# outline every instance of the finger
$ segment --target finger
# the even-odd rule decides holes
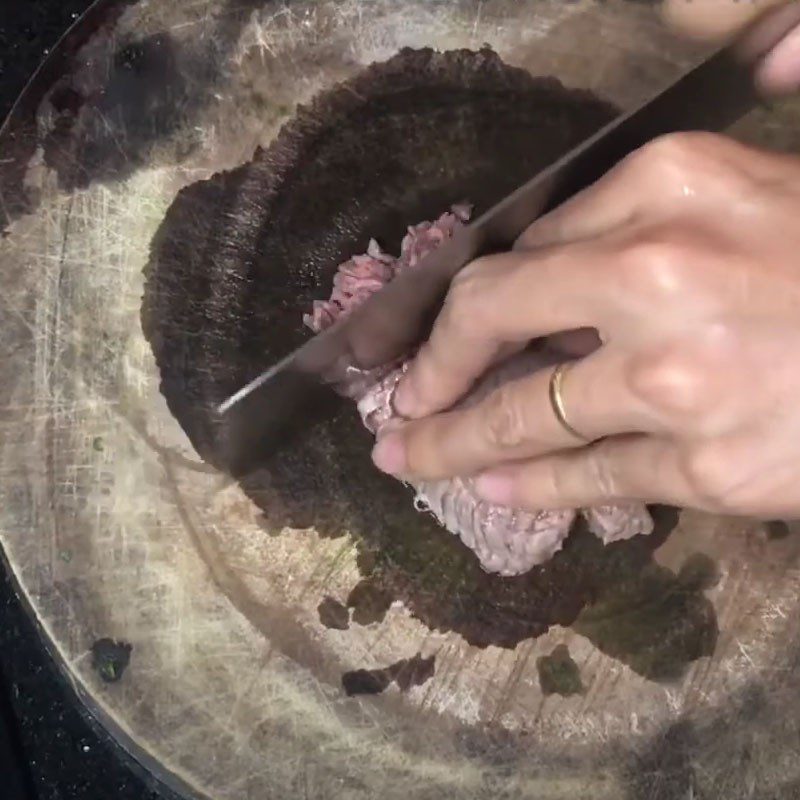
[[[764,57],[771,51],[793,30],[800,24],[800,2],[791,2],[778,5],[767,12],[753,25],[745,33],[737,44],[737,49],[740,55],[746,62],[753,63]]]
[[[686,35],[703,40],[723,40],[739,33],[773,7],[781,5],[786,0],[750,0],[744,3],[737,0],[694,0],[690,2],[683,0],[665,0],[663,11],[666,21],[676,30]]]
[[[536,457],[552,451],[585,446],[587,441],[621,433],[661,430],[661,426],[644,404],[628,387],[630,382],[623,380],[628,356],[608,347],[573,365],[562,375],[561,398],[569,424],[580,433],[580,438],[563,426],[554,412],[550,396],[552,369],[541,369],[522,378],[505,383],[469,407],[411,422],[385,437],[376,446],[373,457],[379,469],[408,478],[432,480],[469,475],[493,465]],[[526,355],[511,363],[519,370],[525,369]],[[535,354],[537,366],[541,367],[544,354]],[[546,354],[553,363],[560,358],[554,354]]]
[[[596,182],[535,221],[519,238],[514,246],[514,250],[529,250],[594,237],[609,229],[621,226],[632,219],[642,208],[644,204],[662,196],[650,191],[644,193],[631,191],[630,178],[635,159],[624,159]]]
[[[602,342],[597,331],[590,328],[583,328],[572,331],[568,331],[551,335],[540,341],[535,349],[540,351],[546,349],[553,358],[553,363],[580,358],[590,355],[602,346]],[[532,346],[529,342],[516,342],[500,346],[496,355],[487,366],[487,370],[504,363],[513,356]]]
[[[676,212],[687,214],[688,204],[701,205],[729,201],[730,183],[708,180],[720,171],[720,165],[729,167],[736,172],[744,172],[754,178],[769,178],[784,168],[786,156],[746,145],[724,136],[702,132],[692,132],[662,137],[631,153],[594,184],[534,222],[517,240],[513,249],[523,251],[599,237],[611,231],[634,226],[639,220],[651,225],[659,219],[673,218]],[[762,66],[761,73],[768,80],[793,80],[798,68],[797,52],[800,40],[790,34]],[[692,187],[700,180],[704,191],[696,192]],[[795,11],[800,23],[800,1]]]
[[[757,71],[757,79],[759,83],[767,92],[776,93],[786,93],[796,90],[800,85],[800,24],[776,45],[774,49],[764,58]]]
[[[508,280],[523,262],[523,257],[504,254],[474,262],[464,269],[452,285],[427,342],[422,345],[395,391],[392,402],[397,413],[406,418],[413,418],[444,409],[456,401],[480,374],[508,354],[521,350],[532,336],[507,337],[500,334],[499,326],[485,304],[496,302],[489,298],[490,289],[495,293]],[[488,327],[481,327],[487,318],[492,320]]]
[[[610,438],[581,449],[562,452],[531,461],[501,467],[482,473],[475,481],[475,490],[486,502],[515,508],[536,509],[579,508],[636,501],[697,506],[697,500],[687,479],[680,450],[677,445],[668,439],[644,435],[634,435]]]
[[[396,391],[394,400],[397,413],[409,418],[418,418],[451,407],[507,346],[521,345],[541,336],[583,328],[605,329],[614,322],[620,300],[598,286],[596,274],[614,263],[610,248],[604,248],[600,241],[591,245],[579,243],[530,253],[513,252],[479,260],[464,270],[453,284],[428,341],[420,350]]]
[[[634,152],[598,182],[540,220],[519,239],[514,252],[479,260],[463,270],[455,281],[428,343],[423,346],[395,393],[395,409],[406,418],[418,418],[448,408],[467,391],[479,374],[497,360],[501,347],[540,336],[586,327],[597,328],[614,319],[608,310],[619,307],[621,299],[605,292],[608,281],[598,283],[598,275],[618,262],[620,242],[613,243],[614,234],[636,226],[635,219],[644,217],[652,226],[659,216],[667,218],[679,207],[685,215],[688,197],[709,195],[708,191],[696,192],[686,189],[701,171],[693,151],[714,148],[726,157],[741,157],[742,152],[722,138],[692,136],[692,147],[672,144],[665,139]]]
[[[651,223],[657,217],[670,215],[676,207],[685,208],[687,196],[686,187],[688,181],[696,177],[696,171],[687,166],[676,154],[676,148],[662,147],[662,142],[656,140],[627,156],[593,184],[534,222],[519,238],[515,244],[515,250],[529,250],[597,237],[609,231],[622,228],[645,216]],[[720,149],[730,158],[742,159],[742,145],[728,144],[721,136],[709,137],[707,147]],[[699,142],[699,136],[694,135],[695,143]],[[675,140],[680,137],[662,137]]]

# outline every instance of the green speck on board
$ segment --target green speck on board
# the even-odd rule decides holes
[[[560,643],[549,656],[544,656],[537,659],[537,667],[541,689],[544,695],[558,694],[564,696],[582,694],[584,690],[578,666],[572,658],[566,645]]]

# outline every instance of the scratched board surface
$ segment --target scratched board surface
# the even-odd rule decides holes
[[[0,538],[22,594],[85,704],[139,759],[186,795],[217,800],[296,796],[314,798],[581,798],[794,797],[800,794],[798,636],[800,528],[781,522],[759,523],[658,508],[655,535],[606,548],[579,528],[553,562],[515,580],[487,576],[458,541],[414,510],[406,489],[375,473],[368,461],[370,439],[348,407],[242,481],[227,477],[208,409],[233,386],[303,340],[301,316],[312,299],[327,296],[335,265],[375,236],[395,250],[404,227],[468,198],[482,209],[611,117],[662,86],[703,53],[660,30],[651,3],[544,0],[353,0],[279,3],[260,0],[101,3],[31,88],[0,139],[2,195],[0,334]],[[796,152],[800,143],[797,106],[754,112],[734,133],[747,140]]]

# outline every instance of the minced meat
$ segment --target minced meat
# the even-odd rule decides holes
[[[448,481],[422,481],[412,484],[416,492],[415,506],[434,515],[436,520],[474,552],[486,571],[508,576],[521,574],[551,558],[562,546],[579,512],[584,516],[591,531],[606,543],[653,532],[652,520],[644,504],[633,504],[553,511],[526,511],[496,506],[483,501],[474,493],[471,478],[456,478]],[[422,259],[450,237],[456,228],[469,220],[471,208],[459,204],[436,220],[410,227],[402,243],[400,256],[396,258],[382,251],[377,242],[371,240],[366,254],[355,256],[338,267],[330,300],[315,302],[311,313],[304,317],[305,324],[315,332],[320,332],[351,311],[402,271],[415,268]],[[365,426],[375,435],[394,416],[390,398],[409,361],[357,375],[336,390],[355,401]],[[488,372],[459,405],[475,403],[501,384],[565,360],[565,354],[545,345],[537,351],[526,351]]]

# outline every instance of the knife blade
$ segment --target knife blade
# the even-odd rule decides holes
[[[625,156],[661,135],[689,130],[722,131],[758,104],[760,97],[753,83],[751,69],[730,46],[721,48],[648,101],[610,122],[467,226],[459,229],[449,241],[425,258],[414,270],[407,270],[347,316],[262,373],[218,406],[217,411],[224,431],[226,460],[234,473],[246,472],[254,462],[290,441],[298,428],[307,428],[310,420],[329,412],[335,401],[329,388],[354,370],[363,371],[396,359],[424,340],[447,292],[447,288],[458,271],[479,256],[509,248],[532,222],[599,179]]]

